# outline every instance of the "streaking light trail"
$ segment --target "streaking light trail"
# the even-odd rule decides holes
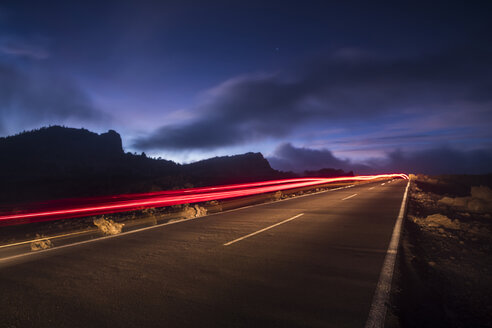
[[[153,207],[160,207],[190,203],[194,203],[234,198],[298,188],[320,185],[337,182],[366,181],[375,179],[394,178],[408,179],[407,174],[386,174],[380,175],[329,178],[304,178],[277,180],[241,184],[177,190],[148,193],[121,195],[102,197],[62,200],[53,203],[51,208],[40,211],[28,211],[21,213],[0,215],[0,225],[8,225],[47,221],[122,212]]]

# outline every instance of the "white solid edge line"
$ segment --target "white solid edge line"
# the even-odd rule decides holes
[[[49,239],[49,240],[61,238],[70,236],[79,235],[84,233],[93,232],[97,232],[97,227],[96,229],[86,230],[79,231],[71,233],[56,235],[51,236],[43,238],[38,238],[31,240],[30,240],[8,244],[0,245],[0,249],[3,248],[11,247],[16,246],[27,244],[39,241],[44,241]]]
[[[288,219],[282,221],[275,224],[259,230],[257,231],[231,241],[224,244],[222,245],[224,246],[228,246],[242,240],[258,234],[262,232],[266,231],[275,227],[293,220],[303,215],[305,213],[301,213],[299,214],[294,216]]]
[[[344,198],[341,200],[346,200],[356,196],[359,194],[355,193],[357,194],[354,194],[350,196]]]
[[[385,258],[383,264],[374,296],[372,302],[368,318],[365,325],[365,328],[369,328],[384,327],[387,308],[387,303],[389,299],[393,274],[394,270],[403,220],[405,214],[408,192],[410,184],[410,179],[407,184],[396,223],[395,224],[392,235]]]
[[[249,208],[282,202],[301,198],[343,189],[353,187],[356,185],[351,185],[325,190],[318,192],[303,195],[272,202],[250,205],[229,210],[210,214],[196,218],[185,219],[173,221],[151,226],[128,231],[113,235],[96,238],[51,248],[42,250],[25,253],[3,258],[0,258],[0,264],[16,259],[40,254],[76,246],[113,238],[115,238],[147,230],[158,228],[164,226],[181,223],[189,221],[222,214],[242,210]],[[51,239],[47,237],[42,240]],[[11,247],[15,245],[7,245]]]
[[[71,247],[75,246],[103,240],[114,238],[139,232],[155,228],[174,224],[189,221],[197,218],[190,218],[188,219],[184,219],[177,221],[173,221],[164,223],[157,225],[146,227],[124,232],[118,234],[101,237],[64,245],[42,250],[20,254],[8,257],[2,258],[0,260],[0,264],[3,262],[32,255],[35,255],[57,250]],[[42,240],[51,239],[49,238],[45,238]]]

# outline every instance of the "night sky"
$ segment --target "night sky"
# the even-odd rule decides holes
[[[216,156],[261,151],[275,168],[286,170],[318,169],[324,167],[352,169],[359,173],[394,171],[434,173],[484,173],[492,170],[492,1],[411,1],[405,2],[335,1],[9,1],[0,1],[0,135],[4,136],[44,126],[57,124],[103,132],[113,128],[122,135],[125,150],[185,162]]]

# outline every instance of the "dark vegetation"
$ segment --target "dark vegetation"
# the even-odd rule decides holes
[[[182,165],[166,160],[149,158],[143,153],[139,155],[124,152],[120,135],[112,130],[102,134],[97,134],[84,129],[80,129],[52,126],[0,139],[0,206],[30,202],[64,198],[143,192],[218,184],[225,184],[293,177],[293,173],[279,171],[272,169],[261,153],[248,153],[234,156],[218,157],[189,164]]]

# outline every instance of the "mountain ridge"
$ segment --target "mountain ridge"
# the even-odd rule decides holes
[[[12,202],[39,201],[49,199],[153,191],[186,187],[246,182],[291,177],[292,173],[281,172],[273,169],[261,153],[247,153],[239,155],[216,157],[188,164],[178,164],[170,160],[150,158],[143,153],[139,155],[124,152],[120,135],[114,130],[99,134],[87,130],[57,126],[51,126],[0,138],[0,178],[3,182],[0,188],[1,204]]]

